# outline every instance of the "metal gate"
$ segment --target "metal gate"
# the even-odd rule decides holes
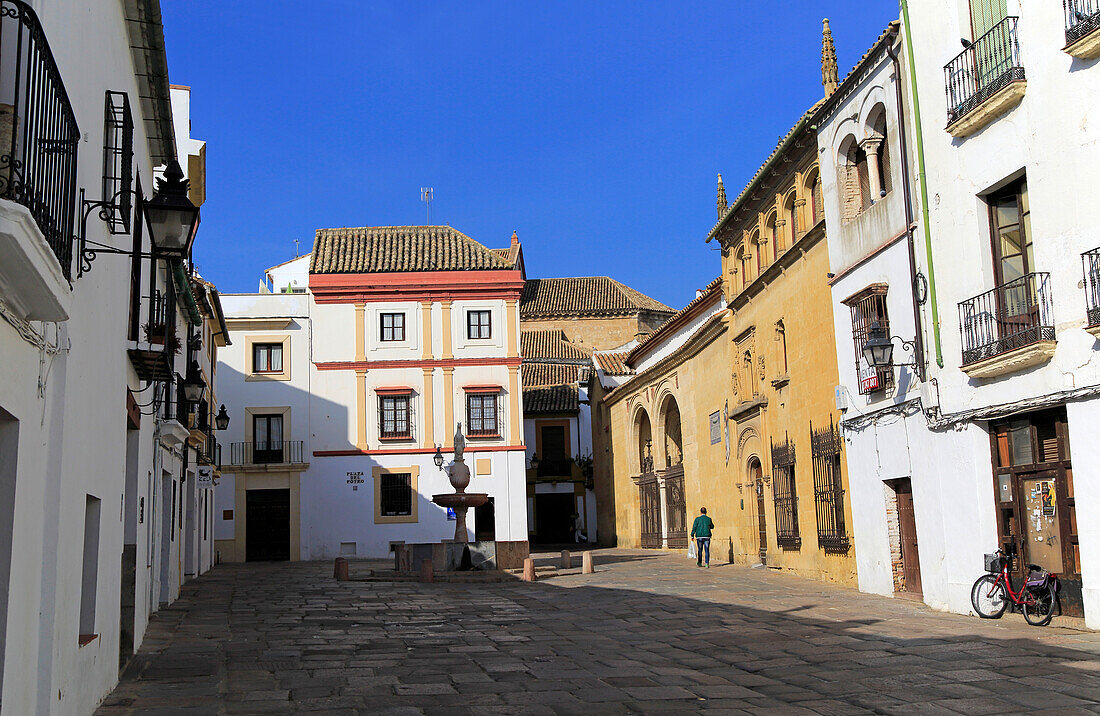
[[[684,488],[684,470],[682,465],[678,465],[667,470],[665,474],[666,502],[667,547],[675,549],[686,549],[688,545],[686,502]]]
[[[655,475],[649,475],[647,479],[639,483],[640,497],[641,537],[641,547],[646,548],[660,548],[662,540],[660,518],[660,500],[658,486]]]

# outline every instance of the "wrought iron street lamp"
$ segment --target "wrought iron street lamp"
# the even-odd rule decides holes
[[[230,417],[227,412],[224,404],[222,404],[219,411],[214,419],[216,430],[223,431],[227,429],[230,421]]]
[[[537,470],[540,463],[540,460],[537,454],[533,454],[529,461],[530,465],[530,469]]]
[[[154,254],[159,257],[183,259],[189,256],[195,238],[199,217],[199,209],[188,198],[189,181],[185,178],[178,162],[174,158],[167,167],[162,178],[158,180],[156,192],[150,201],[145,204],[145,210],[151,230],[154,247]]]
[[[887,368],[897,365],[906,366],[916,366],[915,361],[895,364],[893,360],[893,339],[899,340],[904,350],[912,351],[914,347],[914,341],[907,341],[896,336],[890,338],[877,321],[872,323],[867,340],[862,349],[863,356],[868,365],[876,369]]]
[[[201,401],[206,387],[202,374],[197,361],[192,360],[182,387],[183,387],[184,398],[191,403],[197,403]]]
[[[437,443],[437,449],[435,454],[433,457],[433,462],[441,472],[443,468],[444,457],[441,451],[441,447]]]

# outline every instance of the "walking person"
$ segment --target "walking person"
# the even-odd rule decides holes
[[[713,521],[707,514],[707,509],[704,507],[700,509],[700,515],[694,520],[691,532],[691,538],[696,541],[697,562],[697,566],[704,567],[704,549],[706,553],[705,564],[706,568],[709,568],[710,551],[710,542],[714,525]]]

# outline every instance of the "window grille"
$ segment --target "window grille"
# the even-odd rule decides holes
[[[132,195],[130,191],[133,178],[133,143],[134,125],[127,94],[123,92],[106,91],[105,95],[103,165],[103,201],[108,203],[102,211],[111,234],[129,234],[131,223]]]
[[[264,343],[262,344],[253,344],[253,373],[277,373],[283,371],[282,354],[282,343]]]
[[[412,438],[411,404],[409,395],[384,395],[379,397],[379,434],[382,439],[407,438]]]
[[[380,340],[384,342],[397,341],[405,341],[405,313],[382,313],[380,319]]]
[[[814,476],[815,506],[819,547],[827,551],[847,552],[850,544],[845,525],[841,468],[841,440],[839,429],[831,421],[828,427],[816,431],[810,423],[811,448]]]
[[[486,339],[491,338],[491,311],[467,311],[468,339]]]
[[[852,331],[857,375],[859,379],[859,394],[869,394],[892,387],[894,383],[894,374],[893,367],[875,368],[867,364],[863,356],[863,348],[869,338],[872,325],[877,322],[886,335],[891,335],[886,301],[887,285],[877,284],[844,301],[851,308]]]
[[[469,394],[467,398],[467,435],[474,436],[494,436],[500,434],[498,414],[498,394]]]
[[[783,549],[800,549],[801,543],[798,522],[796,489],[795,484],[795,447],[786,436],[782,444],[772,443],[771,448],[773,477],[772,484],[775,508],[777,543]]]
[[[382,516],[410,516],[412,512],[412,503],[413,497],[411,479],[411,473],[382,473],[380,477],[380,511]]]

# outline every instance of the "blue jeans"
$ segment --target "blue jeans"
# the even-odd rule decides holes
[[[709,566],[710,552],[710,544],[711,538],[707,537],[698,537],[696,540],[698,564],[704,564],[704,549],[706,553],[705,562]]]

